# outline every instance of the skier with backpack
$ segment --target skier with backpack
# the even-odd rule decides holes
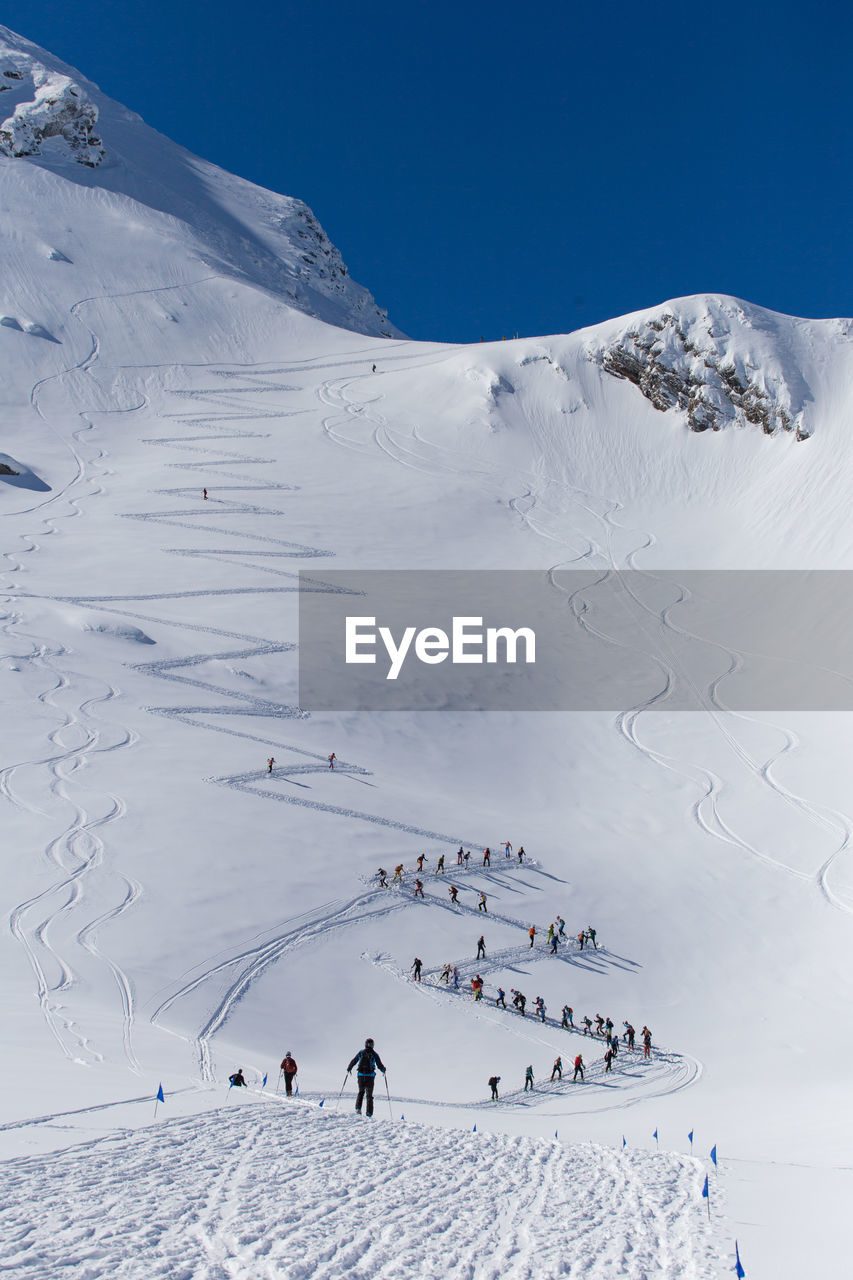
[[[506,1011],[505,997],[505,993],[503,989],[499,987],[498,990],[495,1002],[495,1007],[501,1007]]]
[[[229,1076],[229,1087],[248,1087],[242,1072],[242,1068],[238,1068],[238,1071]]]
[[[552,1083],[555,1079],[555,1075],[562,1081],[562,1060],[560,1055],[558,1055],[554,1062],[550,1079]]]
[[[482,911],[488,913],[487,905],[486,904],[487,900],[485,892],[480,891],[480,894],[478,904],[478,911]]]
[[[491,1100],[497,1101],[499,1100],[498,1095],[497,1086],[501,1079],[501,1077],[499,1076],[494,1075],[488,1079],[488,1084],[491,1090]]]
[[[574,1029],[573,1018],[573,1008],[565,1004],[562,1009],[562,1020],[561,1025],[563,1029]]]
[[[449,887],[449,891],[450,897],[452,903],[457,904],[458,902],[458,888],[454,885],[452,883]]]
[[[578,1054],[574,1061],[574,1071],[573,1082],[577,1081],[579,1075],[582,1082],[584,1081],[584,1069],[582,1055]]]
[[[416,878],[414,892],[414,896],[419,896],[424,900],[423,884],[421,880]]]
[[[285,1085],[285,1092],[287,1097],[292,1097],[292,1084],[298,1070],[297,1065],[292,1056],[291,1051],[287,1051],[285,1056],[280,1065],[280,1071],[283,1073]]]
[[[365,1040],[365,1047],[356,1053],[347,1067],[347,1076],[357,1064],[357,1075],[358,1091],[355,1106],[356,1113],[361,1114],[363,1101],[366,1097],[366,1114],[369,1119],[373,1116],[373,1099],[376,1071],[377,1066],[385,1076],[386,1069],[374,1047],[374,1041],[371,1037]]]
[[[526,1069],[525,1075],[524,1092],[530,1091],[534,1091],[534,1079],[532,1065],[528,1065]]]
[[[486,957],[486,951],[484,939],[484,935],[480,935],[477,944],[477,949],[476,958],[478,959]]]
[[[413,980],[417,982],[421,982],[422,960],[415,956],[411,969],[413,976]]]

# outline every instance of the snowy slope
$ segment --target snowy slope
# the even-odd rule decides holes
[[[441,1277],[464,1274],[499,1278],[641,1276],[653,1274],[675,1280],[707,1275],[719,1255],[701,1207],[702,1171],[698,1161],[484,1134],[461,1134],[387,1120],[361,1121],[302,1103],[249,1105],[234,1096],[227,1107],[210,1112],[202,1125],[193,1120],[165,1121],[159,1128],[95,1142],[45,1161],[34,1157],[3,1168],[8,1189],[0,1220],[8,1242],[7,1263],[20,1275],[51,1274],[70,1265],[81,1274],[109,1274],[121,1278],[229,1275],[312,1277]],[[24,1228],[34,1196],[42,1207],[36,1228]],[[163,1184],[164,1165],[169,1171],[168,1191]],[[92,1202],[100,1209],[92,1223]]]
[[[163,1137],[186,1146],[180,1197],[162,1248],[148,1210],[122,1210],[126,1246],[167,1267],[184,1222],[187,1275],[207,1274],[206,1238],[237,1275],[256,1275],[260,1233],[232,1237],[192,1169],[218,1158],[205,1135],[214,1125],[235,1149],[278,1140],[279,1110],[191,1120],[239,1063],[255,1085],[293,1048],[303,1097],[334,1099],[355,1048],[375,1035],[407,1127],[376,1126],[378,1169],[397,1165],[396,1144],[411,1145],[414,1165],[399,1168],[401,1198],[439,1161],[451,1200],[474,1147],[413,1123],[541,1140],[514,1147],[488,1136],[486,1160],[543,1162],[578,1222],[566,1275],[647,1274],[712,1274],[738,1235],[749,1277],[799,1275],[818,1252],[825,1275],[845,1275],[850,1029],[837,1015],[850,999],[852,883],[847,768],[849,715],[733,715],[717,679],[740,655],[715,646],[698,713],[667,711],[665,693],[700,640],[681,633],[651,570],[850,568],[850,322],[792,320],[726,297],[685,298],[576,334],[462,348],[402,341],[348,282],[339,293],[313,268],[300,282],[287,202],[187,156],[44,53],[6,32],[8,67],[34,60],[97,104],[104,160],[90,168],[53,134],[34,156],[3,156],[2,255],[3,461],[19,475],[0,475],[4,755],[0,762],[7,930],[1,939],[4,1000],[21,1079],[4,1103],[4,1170],[61,1198],[91,1160],[94,1200],[116,1194],[115,1165],[126,1163],[146,1204]],[[298,710],[296,573],[337,568],[636,568],[638,644],[653,640],[662,675],[659,696],[616,713],[304,715]],[[653,1029],[652,1060],[624,1052],[605,1078],[602,1042],[560,1027],[561,1005]],[[311,1154],[308,1189],[347,1148],[357,1169],[365,1139],[340,1116],[329,1136],[309,1110],[286,1122]],[[382,1274],[418,1274],[435,1256],[394,1250],[330,1194],[334,1244],[356,1234]],[[710,1239],[702,1233],[697,1167],[667,1155],[629,1162],[631,1188],[614,1153],[652,1144],[657,1128],[662,1151],[721,1152]],[[508,1243],[517,1275],[555,1242],[558,1220],[535,1188]],[[21,1275],[53,1269],[67,1247],[92,1260],[55,1211],[18,1247]],[[296,1269],[284,1227],[275,1233],[268,1275],[333,1274],[337,1252]],[[454,1274],[492,1274],[463,1222]],[[135,1134],[161,1080],[175,1125]],[[587,1218],[561,1180],[582,1167],[597,1188]],[[36,1153],[93,1136],[109,1141],[47,1167]],[[548,1079],[555,1055],[588,1063],[585,1084]],[[526,992],[528,1017],[494,1008],[497,985]],[[633,1263],[600,1252],[606,1234],[630,1237]],[[281,1207],[252,1181],[253,1223]],[[551,957],[543,936],[558,912],[569,937]],[[402,888],[380,889],[375,869],[406,865]],[[593,923],[602,950],[581,953],[574,935]],[[417,854],[427,855],[424,901],[412,895]],[[501,1074],[501,1104],[488,1108],[485,1081]],[[499,848],[507,838],[530,855],[521,867]],[[446,962],[459,967],[458,991],[439,981]],[[109,1224],[91,1225],[99,1248],[111,1249]],[[474,1005],[469,980],[480,972],[487,999]],[[529,1016],[538,994],[548,1006],[544,1024]],[[528,1063],[537,1078],[533,1095],[520,1092]],[[424,982],[410,981],[413,956],[424,959]],[[458,844],[474,852],[457,878]]]

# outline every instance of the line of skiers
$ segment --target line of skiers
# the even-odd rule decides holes
[[[586,1036],[603,1038],[609,1049],[613,1044],[613,1057],[618,1053],[618,1036],[612,1018],[596,1014],[592,1020],[586,1014],[577,1026],[574,1021],[574,1010],[569,1004],[562,1006],[560,1028],[581,1033]],[[459,991],[459,967],[448,962],[442,968],[437,980]],[[511,1004],[522,1017],[526,1016],[527,997],[520,991],[510,988]],[[636,1029],[629,1021],[624,1020],[622,1038],[630,1052],[635,1050]],[[472,995],[475,1001],[482,1001],[485,983],[479,972],[471,980]],[[533,1013],[543,1024],[547,1022],[547,1007],[542,996],[537,996],[534,1001]],[[643,1057],[648,1060],[651,1056],[652,1033],[645,1024],[642,1029]],[[414,981],[422,982],[422,960],[416,956],[410,969]],[[498,985],[495,1000],[495,1007],[507,1010],[505,990]],[[485,944],[484,935],[480,935],[477,945],[477,958],[485,958]]]
[[[387,871],[381,867],[377,869],[376,876],[380,887],[387,888],[394,884],[402,884],[405,873],[404,864],[398,864],[395,868],[389,885]],[[457,853],[456,865],[467,870],[472,855],[470,850],[464,851],[461,845]],[[446,855],[442,854],[438,857],[434,875],[446,875]],[[430,861],[426,854],[419,854],[416,859],[418,874],[423,873],[425,864]],[[482,866],[491,868],[491,849],[487,846],[482,853]],[[522,845],[517,850],[517,865],[521,865],[526,855]],[[508,841],[504,844],[505,852],[505,860],[512,857],[512,844]],[[330,768],[334,758],[334,754],[330,759]]]

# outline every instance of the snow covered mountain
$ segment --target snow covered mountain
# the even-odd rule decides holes
[[[0,28],[0,288],[0,553],[5,931],[1,959],[8,1051],[18,1070],[1,1125],[11,1206],[2,1226],[17,1275],[124,1255],[125,1275],[276,1275],[714,1276],[731,1264],[737,1236],[749,1278],[846,1274],[850,1032],[852,876],[848,762],[853,726],[848,713],[737,714],[726,707],[726,679],[753,658],[722,637],[681,627],[671,583],[692,569],[759,570],[762,589],[782,570],[851,568],[851,322],[795,320],[725,296],[678,299],[579,333],[457,347],[405,341],[345,269],[308,210],[188,155],[44,51]],[[304,713],[299,705],[297,574],[306,569],[320,589],[329,569],[531,569],[561,589],[560,569],[630,576],[631,637],[652,650],[661,678],[652,696],[612,713]],[[388,1091],[369,1137],[335,1109],[349,1059],[370,1034],[388,1066]],[[603,1039],[583,1035],[582,1017],[599,1015],[653,1030],[651,1058],[623,1047],[608,1073]],[[593,588],[566,604],[604,651],[617,640]],[[298,1059],[300,1093],[286,1114],[273,1086],[286,1049]],[[316,1212],[314,1238],[282,1206],[284,1178],[299,1166],[298,1213]],[[153,1193],[165,1147],[178,1190],[167,1212]],[[401,1228],[399,1201],[416,1196],[430,1240]],[[702,711],[669,710],[688,671]],[[492,1212],[503,1224],[492,1259],[476,1226]],[[257,1164],[281,1141],[285,1155],[263,1188]],[[395,1205],[388,1230],[367,1210],[382,1194]],[[242,1064],[256,1107],[226,1088]],[[585,1082],[550,1073],[582,1052]],[[375,1142],[377,1183],[349,1195],[368,1163]],[[375,871],[403,863],[403,885],[384,889]],[[45,1212],[22,1230],[32,1185]],[[558,915],[567,925],[553,955],[545,935]],[[807,638],[787,663],[794,675],[812,655]],[[424,855],[423,898],[414,894],[417,856]],[[513,988],[528,996],[524,1018],[509,1003]],[[500,1103],[487,1102],[491,1075],[501,1075]],[[158,1083],[166,1095],[151,1129]]]

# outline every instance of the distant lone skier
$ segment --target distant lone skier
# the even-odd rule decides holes
[[[268,770],[268,774],[272,774],[275,761],[274,757],[270,757],[267,761]]]
[[[372,366],[372,371],[374,374],[377,370],[377,367],[375,363]]]
[[[208,491],[206,487],[204,487],[203,490],[203,499],[206,500],[208,499]]]
[[[530,948],[532,949],[534,945],[536,933],[536,929],[535,925],[531,925],[529,930]]]
[[[415,956],[411,969],[413,976],[413,980],[417,982],[421,982],[422,960]]]
[[[497,1086],[501,1079],[501,1076],[493,1076],[488,1079],[488,1084],[491,1090],[491,1100],[497,1101],[499,1100]]]
[[[374,1047],[374,1042],[373,1038],[367,1038],[363,1049],[357,1052],[348,1065],[347,1074],[358,1064],[357,1073],[358,1091],[355,1106],[356,1113],[361,1114],[363,1102],[366,1096],[366,1114],[368,1118],[373,1117],[373,1096],[377,1066],[384,1076],[386,1069]]]
[[[229,1076],[229,1081],[230,1087],[248,1087],[242,1072],[242,1068],[239,1068],[236,1072]]]
[[[333,770],[335,765],[336,755],[334,751],[328,756],[329,768],[331,770]]]
[[[285,1056],[280,1065],[280,1069],[283,1074],[285,1083],[285,1092],[287,1097],[291,1097],[293,1081],[298,1071],[297,1065],[292,1056],[291,1051],[287,1051]]]

